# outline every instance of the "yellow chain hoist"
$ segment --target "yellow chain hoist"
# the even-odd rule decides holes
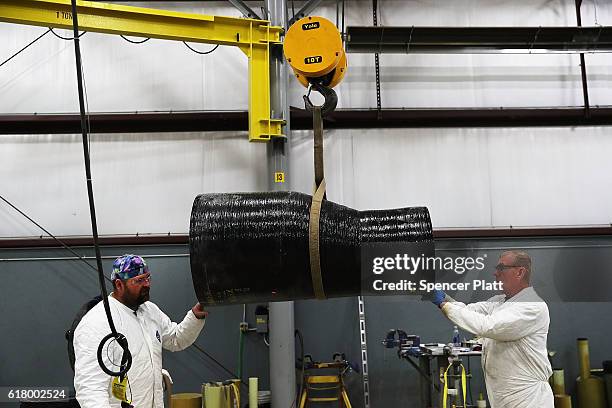
[[[285,56],[299,82],[308,89],[308,94],[304,96],[306,109],[313,111],[313,105],[310,100],[309,96],[312,89],[322,94],[326,102],[321,106],[321,112],[324,117],[333,111],[337,104],[337,96],[333,88],[341,82],[346,73],[347,67],[347,58],[343,46],[342,36],[335,25],[327,19],[319,16],[308,16],[297,21],[290,27],[286,34],[283,47]]]
[[[309,251],[311,275],[314,293],[317,299],[326,299],[321,272],[319,245],[319,225],[322,203],[326,198],[326,185],[324,177],[323,152],[323,122],[322,118],[330,113],[336,108],[338,100],[337,95],[332,88],[341,82],[346,73],[347,67],[347,60],[343,45],[342,37],[336,26],[330,21],[322,17],[310,16],[299,20],[292,25],[287,32],[284,42],[284,54],[296,77],[301,84],[308,89],[308,93],[304,96],[305,108],[313,113],[315,186],[310,210],[309,233]],[[324,104],[320,106],[313,105],[309,98],[312,88],[324,96]]]

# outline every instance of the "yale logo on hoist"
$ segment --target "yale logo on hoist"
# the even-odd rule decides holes
[[[322,107],[323,115],[334,110],[338,98],[332,88],[342,81],[347,69],[347,60],[343,45],[341,34],[332,22],[322,17],[310,16],[299,20],[289,28],[284,41],[284,50],[285,56],[299,82],[305,87],[315,89],[325,97],[325,103]],[[305,95],[304,100],[308,109],[312,108],[309,98]]]

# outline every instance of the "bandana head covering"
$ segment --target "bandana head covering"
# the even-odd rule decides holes
[[[149,272],[149,269],[144,259],[139,256],[131,254],[127,254],[119,257],[114,261],[110,279],[112,280],[119,279],[126,280]]]

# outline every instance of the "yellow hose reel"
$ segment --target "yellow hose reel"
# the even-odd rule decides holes
[[[303,86],[309,88],[308,95],[304,96],[306,108],[311,110],[312,106],[308,97],[311,86],[325,97],[325,103],[322,107],[323,115],[332,111],[337,103],[337,97],[332,88],[342,81],[347,69],[347,60],[343,45],[341,34],[332,22],[322,17],[310,16],[299,20],[290,27],[285,37],[284,44],[284,54],[296,77]]]

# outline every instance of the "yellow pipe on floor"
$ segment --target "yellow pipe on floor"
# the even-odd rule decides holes
[[[578,408],[606,408],[605,388],[603,379],[591,375],[589,352],[588,339],[584,338],[577,339],[580,376],[576,380],[578,400]]]
[[[557,408],[572,408],[572,401],[570,396],[568,395],[555,395],[554,398],[554,407]]]
[[[178,393],[180,394],[175,394],[171,396],[172,404],[172,408],[202,408],[202,398],[201,394],[197,393]]]

